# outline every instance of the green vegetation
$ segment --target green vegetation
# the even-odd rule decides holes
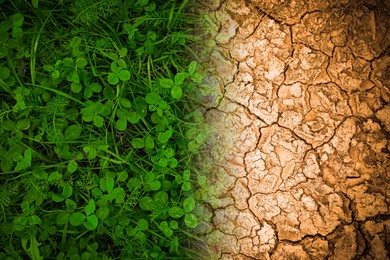
[[[191,232],[200,223],[195,195],[207,185],[205,176],[198,173],[193,161],[206,139],[202,114],[196,107],[197,89],[203,79],[193,48],[198,44],[192,32],[197,17],[190,12],[189,0],[63,0],[57,1],[39,0],[0,0],[0,240],[0,259],[194,259],[198,257],[191,244],[197,239]]]

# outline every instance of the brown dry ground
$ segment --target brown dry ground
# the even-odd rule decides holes
[[[208,223],[201,225],[197,232],[206,234],[206,240],[213,253],[209,253],[208,259],[389,259],[390,237],[390,142],[390,1],[362,0],[214,0],[203,2],[208,35],[205,39],[210,52],[205,56],[210,72],[207,82],[213,89],[204,101],[207,118],[214,131],[208,143],[210,186],[205,197],[206,202],[202,209]]]

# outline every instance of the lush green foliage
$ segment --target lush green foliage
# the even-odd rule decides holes
[[[0,259],[175,259],[193,258],[191,230],[198,226],[197,203],[194,197],[197,187],[207,186],[205,178],[195,171],[193,160],[206,138],[202,125],[203,115],[194,105],[194,92],[203,80],[191,48],[195,40],[190,28],[195,19],[190,13],[184,13],[189,1],[169,0],[102,0],[98,1],[80,0],[42,1],[2,0],[0,4],[0,93],[1,97],[0,114],[0,235]]]

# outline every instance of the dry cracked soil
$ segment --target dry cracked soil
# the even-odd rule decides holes
[[[204,111],[208,121],[214,130],[207,142],[209,163],[210,182],[202,209],[207,223],[199,226],[197,232],[205,235],[205,240],[211,251],[208,259],[389,259],[390,237],[390,162],[389,158],[390,112],[390,1],[361,0],[213,0],[202,2],[204,19],[207,30],[205,41],[209,51],[205,57],[208,63],[209,75],[206,82],[213,88],[204,99]]]

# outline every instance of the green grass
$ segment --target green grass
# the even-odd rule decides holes
[[[196,94],[203,77],[193,49],[200,44],[192,31],[197,22],[197,16],[188,12],[191,3],[187,0],[103,0],[99,1],[77,0],[47,1],[0,0],[0,250],[0,259],[200,259],[201,251],[192,249],[198,238],[192,233],[201,221],[201,216],[196,213],[203,188],[207,186],[205,176],[198,172],[194,162],[206,139],[202,113],[196,109]]]

